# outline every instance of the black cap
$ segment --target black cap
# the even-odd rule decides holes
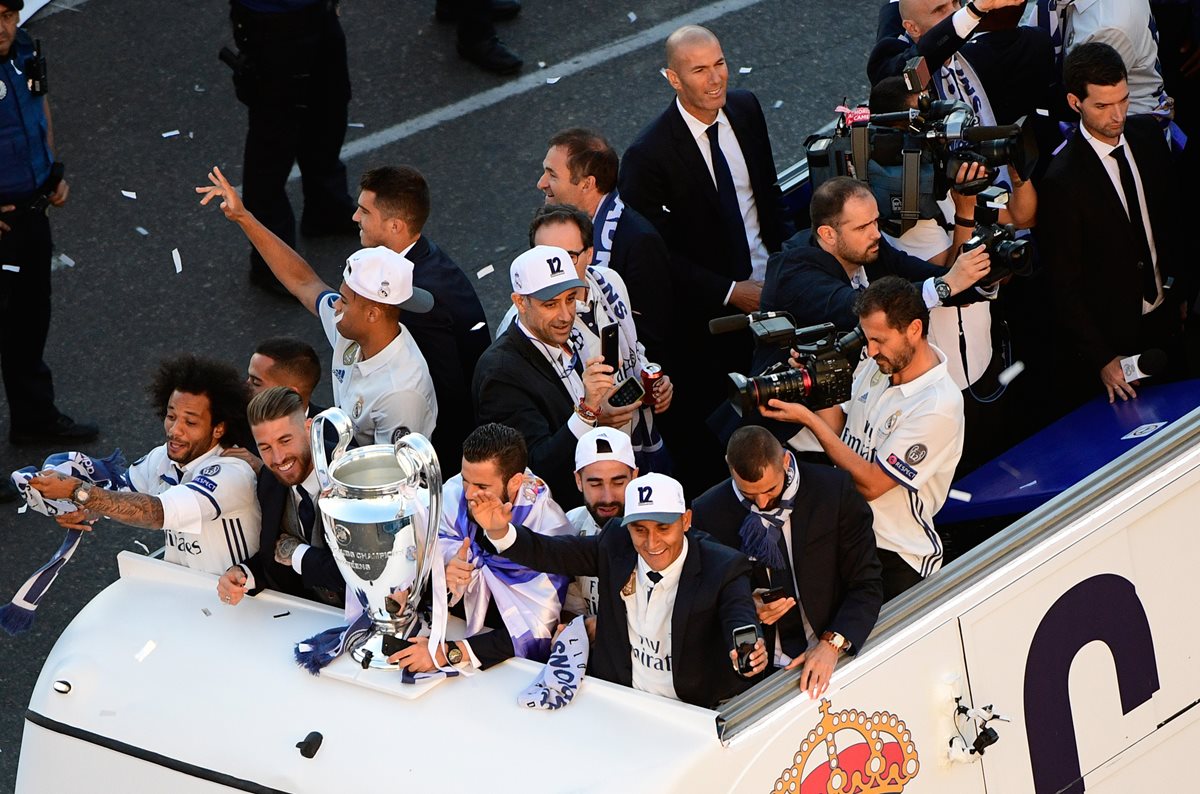
[[[5,6],[12,10],[21,11],[24,7],[24,0],[0,0],[0,5]]]

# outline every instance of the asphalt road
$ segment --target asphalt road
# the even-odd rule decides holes
[[[150,372],[160,358],[187,350],[244,365],[258,338],[292,333],[328,350],[316,320],[293,301],[266,296],[246,282],[246,244],[215,207],[199,208],[193,190],[215,163],[238,183],[246,113],[235,99],[227,70],[215,57],[220,46],[232,42],[223,0],[57,0],[27,25],[48,52],[56,140],[72,187],[69,204],[52,215],[57,249],[77,263],[55,273],[55,316],[46,356],[54,371],[60,409],[101,424],[104,435],[85,450],[103,456],[120,446],[132,460],[162,441],[162,429],[143,393]],[[731,69],[730,86],[754,90],[765,108],[778,168],[799,159],[805,136],[828,121],[843,98],[865,96],[865,58],[873,39],[878,0],[726,0],[708,4],[678,0],[527,0],[521,17],[500,27],[501,36],[527,59],[521,76],[507,80],[483,74],[456,58],[453,28],[434,22],[431,0],[344,0],[342,18],[349,44],[353,90],[348,166],[352,179],[370,166],[403,162],[420,168],[431,185],[434,212],[426,230],[470,275],[492,263],[497,272],[475,282],[493,325],[510,301],[506,265],[523,247],[528,218],[542,197],[535,187],[547,137],[560,128],[580,124],[601,130],[620,151],[669,102],[671,91],[661,75],[663,31],[700,18],[721,37]],[[33,629],[18,638],[0,637],[0,792],[14,787],[25,708],[43,661],[60,632],[90,598],[115,578],[117,552],[161,545],[158,534],[107,523],[87,537],[47,598]],[[0,517],[0,598],[5,599],[56,550],[63,533],[51,519],[5,507]],[[352,238],[300,242],[301,253],[335,286]],[[0,412],[0,471],[37,464],[52,450],[8,446],[6,405]],[[176,275],[171,249],[179,249],[183,271]],[[299,183],[293,183],[293,201],[299,215]],[[316,399],[331,403],[327,382]]]

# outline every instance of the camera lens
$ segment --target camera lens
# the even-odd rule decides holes
[[[807,369],[799,369],[748,378],[738,373],[729,373],[731,383],[730,392],[730,400],[741,416],[756,413],[759,406],[766,405],[772,398],[788,402],[802,402],[811,391],[813,379]]]
[[[1026,276],[1030,274],[1032,262],[1032,251],[1027,240],[1006,240],[998,243],[995,247],[994,256],[1017,276]]]

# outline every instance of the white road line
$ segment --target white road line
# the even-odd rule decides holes
[[[350,142],[341,149],[342,160],[347,160],[382,148],[414,135],[536,89],[547,88],[546,77],[568,77],[651,45],[662,45],[669,34],[682,25],[703,23],[759,4],[764,0],[720,0],[658,24],[631,36],[574,57],[561,63],[530,71],[517,79]],[[298,178],[300,172],[294,168],[291,175],[292,180]]]

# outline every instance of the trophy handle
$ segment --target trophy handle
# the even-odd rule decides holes
[[[422,475],[429,492],[428,524],[424,541],[419,551],[418,571],[410,592],[421,593],[434,564],[440,564],[440,557],[437,553],[437,543],[442,513],[442,475],[437,455],[430,441],[421,434],[411,433],[396,441],[394,446],[397,462],[410,477]]]
[[[338,459],[344,452],[353,438],[353,422],[339,407],[330,407],[313,418],[310,435],[312,456],[321,494],[327,494],[332,489],[332,480],[328,471],[329,462]],[[331,456],[327,458],[324,437],[325,420],[332,423],[338,432],[338,441]]]

